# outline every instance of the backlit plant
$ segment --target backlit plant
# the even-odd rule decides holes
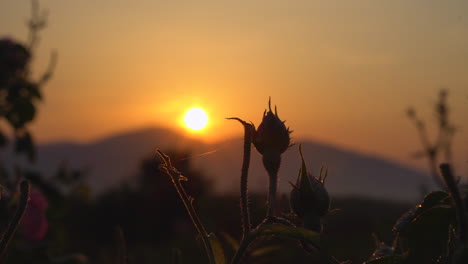
[[[273,112],[269,101],[269,110],[264,112],[261,124],[255,130],[255,125],[236,117],[227,119],[240,121],[244,128],[244,151],[240,182],[240,212],[242,227],[242,236],[234,254],[230,258],[230,264],[249,263],[248,255],[252,247],[258,247],[258,243],[253,243],[264,237],[273,237],[291,239],[298,241],[297,245],[307,253],[316,255],[320,262],[328,264],[351,263],[348,261],[341,262],[329,254],[320,238],[324,235],[322,225],[323,217],[330,211],[330,197],[325,187],[325,180],[328,173],[328,169],[322,169],[317,179],[307,169],[300,145],[299,147],[302,163],[296,183],[291,183],[290,203],[291,211],[278,214],[276,204],[276,197],[278,174],[281,163],[281,156],[290,146],[290,131],[279,117],[276,110]],[[457,264],[468,263],[468,241],[466,209],[464,200],[451,166],[447,162],[439,166],[439,172],[433,172],[444,186],[445,191],[437,191],[427,194],[423,201],[398,219],[393,228],[394,238],[390,246],[376,239],[376,249],[365,263],[370,264],[421,264],[434,263]],[[181,182],[189,180],[172,166],[170,158],[158,149],[158,154],[162,164],[161,168],[171,179],[201,239],[209,263],[214,264],[228,263],[228,257],[215,234],[208,232],[198,215],[193,205],[194,198],[186,193]],[[260,223],[251,224],[247,187],[252,144],[262,156],[264,167],[269,177],[269,188],[265,218]],[[440,113],[440,117],[447,121],[446,113]],[[414,112],[410,112],[410,117],[414,119]],[[446,123],[441,123],[441,127],[447,127]],[[444,145],[448,152],[449,146]],[[451,138],[452,134],[446,134]],[[176,257],[175,262],[180,261]],[[434,161],[430,160],[431,166]]]

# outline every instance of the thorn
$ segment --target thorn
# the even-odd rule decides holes
[[[186,177],[182,175],[179,175],[179,181],[187,181],[190,180]]]
[[[268,106],[269,108],[270,113],[271,111],[271,96],[269,96]]]
[[[159,156],[159,157],[161,161],[162,162],[163,162],[165,166],[169,166],[172,167],[172,166],[169,156],[168,156],[162,152],[158,149],[156,151]]]

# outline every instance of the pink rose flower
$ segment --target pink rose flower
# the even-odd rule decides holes
[[[48,206],[48,202],[41,192],[37,190],[32,188],[30,192],[30,199],[22,219],[21,226],[22,224],[21,232],[24,237],[25,238],[30,241],[38,241],[42,240],[45,236],[47,232],[48,228],[48,224],[46,216],[46,210]]]

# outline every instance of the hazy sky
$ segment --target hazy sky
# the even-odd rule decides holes
[[[45,99],[40,108],[39,116],[31,128],[40,143],[61,140],[88,141],[120,131],[149,126],[162,126],[181,129],[179,121],[186,110],[194,105],[205,108],[210,116],[210,126],[202,133],[194,135],[205,140],[218,140],[242,134],[242,128],[236,122],[226,121],[224,117],[238,116],[258,125],[270,95],[280,114],[293,131],[295,139],[308,138],[408,162],[409,152],[420,149],[416,132],[405,116],[405,109],[412,104],[429,121],[435,120],[432,110],[439,88],[449,88],[454,121],[460,128],[456,143],[457,154],[464,167],[468,166],[468,1],[414,0],[376,0],[230,1],[208,0],[191,1],[55,0],[44,1],[40,3],[49,12],[48,27],[43,31],[34,67],[36,73],[45,68],[51,51],[58,50],[59,62],[54,77],[44,89]],[[27,32],[25,25],[30,13],[30,0],[0,0],[0,35],[26,40]]]

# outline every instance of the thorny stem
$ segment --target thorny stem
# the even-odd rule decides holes
[[[270,179],[268,197],[268,206],[267,217],[274,217],[275,215],[276,201],[277,181],[278,178],[277,173],[275,174],[270,174]]]
[[[439,175],[437,158],[440,151],[443,151],[445,155],[445,163],[452,164],[452,142],[455,130],[455,127],[450,122],[448,113],[449,113],[446,99],[447,95],[447,91],[441,89],[439,97],[439,100],[436,104],[436,112],[438,120],[438,134],[434,142],[431,143],[427,134],[426,128],[423,121],[417,117],[413,109],[409,109],[408,114],[410,118],[414,123],[419,133],[419,136],[426,155],[428,158],[429,168],[432,176],[439,187],[444,188],[445,186]],[[452,174],[455,174],[451,168]]]
[[[254,131],[253,125],[246,122],[238,118],[226,118],[229,120],[236,120],[240,122],[244,127],[244,147],[243,160],[241,174],[241,182],[240,186],[241,190],[241,201],[240,205],[242,222],[242,239],[244,239],[247,233],[250,232],[251,226],[250,214],[249,210],[248,199],[248,171],[250,163],[251,149],[252,139],[253,129]]]
[[[435,149],[433,153],[429,148],[427,152],[428,154],[428,158],[429,166],[431,173],[432,176],[437,185],[441,188],[444,189],[444,185],[443,182],[440,178],[438,173],[437,172],[437,159]]]
[[[20,184],[20,197],[18,207],[15,214],[9,224],[0,242],[0,263],[4,263],[4,258],[6,253],[6,249],[11,239],[14,235],[18,226],[20,223],[28,204],[29,198],[29,189],[30,187],[27,181],[23,180]]]
[[[464,202],[462,198],[454,176],[451,169],[450,165],[446,163],[440,165],[440,170],[449,191],[452,197],[453,202],[455,207],[458,221],[458,235],[461,242],[466,246],[468,242],[468,232],[467,234],[468,229],[467,216],[466,214]]]
[[[170,176],[175,188],[177,191],[196,229],[200,236],[202,241],[210,263],[214,264],[213,250],[207,233],[193,206],[193,198],[189,197],[185,191],[180,181],[186,179],[178,170],[171,165],[170,159],[167,155],[158,150],[157,151],[159,157],[163,164],[161,168],[166,174]]]

